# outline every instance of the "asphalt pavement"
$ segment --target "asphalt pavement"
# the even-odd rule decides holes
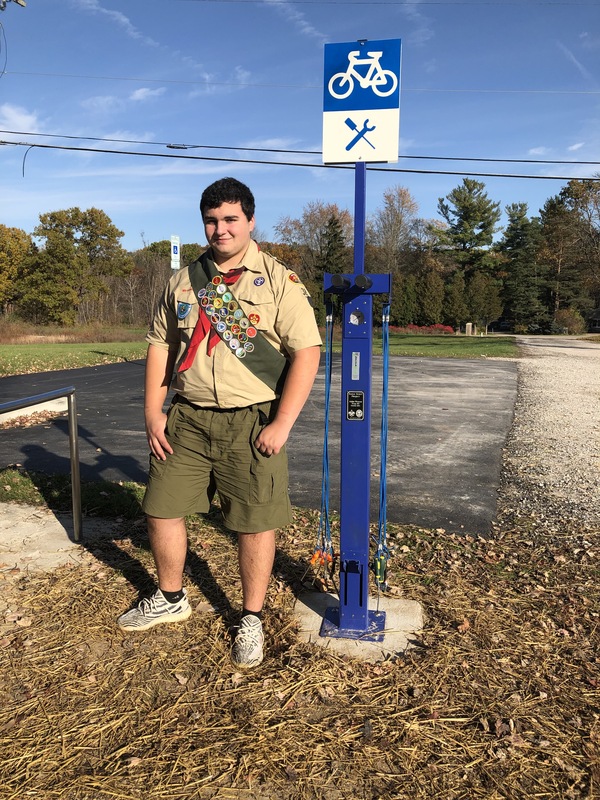
[[[512,419],[516,395],[517,363],[509,360],[468,360],[390,357],[388,398],[387,521],[482,534],[488,532],[495,513],[503,447]],[[146,481],[149,454],[143,426],[143,360],[88,368],[0,378],[0,404],[64,388],[75,386],[81,480]],[[319,509],[321,502],[325,400],[325,383],[323,364],[310,397],[289,438],[290,494],[293,505]],[[61,474],[70,474],[68,423],[66,415],[33,427],[11,427],[0,430],[0,469],[18,463],[29,470]],[[329,460],[330,508],[339,510],[340,356],[334,356],[329,417]],[[378,517],[382,359],[374,356],[371,467],[371,516]]]

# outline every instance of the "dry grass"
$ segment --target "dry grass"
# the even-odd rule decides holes
[[[65,327],[36,325],[34,326],[11,317],[0,319],[0,344],[100,343],[115,342],[137,342],[144,338],[146,330],[124,326],[113,326],[99,323],[82,326]]]
[[[115,617],[152,584],[153,568],[141,525],[123,524],[123,538],[91,542],[84,565],[44,575],[2,575],[8,609],[0,634],[0,795],[3,800],[139,800],[237,799],[286,800],[361,798],[373,800],[598,798],[600,794],[599,636],[600,585],[597,554],[600,531],[566,529],[559,537],[536,531],[534,519],[517,527],[500,523],[491,540],[390,525],[393,554],[390,566],[391,593],[422,602],[428,621],[418,648],[376,665],[355,661],[298,641],[291,610],[312,553],[317,516],[296,510],[296,524],[283,532],[268,599],[266,660],[256,671],[241,675],[228,664],[229,629],[241,600],[234,543],[215,517],[192,521],[186,583],[196,613],[183,625],[125,635],[115,627]]]

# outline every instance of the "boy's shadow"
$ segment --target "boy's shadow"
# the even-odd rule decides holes
[[[113,507],[122,509],[122,517],[118,522],[108,518],[105,525],[98,525],[92,502],[98,497],[99,486],[93,483],[81,484],[83,517],[81,546],[112,570],[119,572],[139,593],[133,605],[152,594],[156,587],[155,579],[141,560],[131,553],[132,549],[151,551],[139,497],[132,486],[113,483],[106,483],[106,491]],[[40,456],[51,457],[54,469],[64,480],[64,490],[68,489],[70,498],[69,459],[49,453],[39,445],[23,447],[23,453],[26,457],[22,465],[50,510],[60,517],[69,538],[74,541],[72,517],[65,517],[66,504],[56,492],[56,483],[48,480],[47,475],[39,471]],[[231,625],[240,613],[234,609],[226,592],[215,575],[211,566],[188,542],[185,572],[207,601],[227,625]],[[307,565],[277,547],[273,574],[289,586],[296,595],[301,591]],[[238,535],[223,525],[218,506],[212,506],[208,514],[201,516],[225,538],[236,544]]]

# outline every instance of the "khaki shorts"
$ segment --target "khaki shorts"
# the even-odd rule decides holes
[[[206,409],[192,406],[176,398],[168,411],[166,436],[174,451],[163,462],[151,455],[148,484],[142,506],[144,512],[153,517],[169,519],[181,518],[191,514],[208,512],[216,489],[218,493],[225,525],[232,530],[249,533],[260,532],[286,526],[293,520],[288,491],[288,468],[285,447],[278,454],[266,458],[253,445],[260,431],[268,422],[272,404],[268,402],[233,411]]]

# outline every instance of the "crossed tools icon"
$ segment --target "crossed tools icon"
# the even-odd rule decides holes
[[[356,135],[345,148],[348,151],[358,143],[362,139],[374,149],[376,149],[374,145],[366,138],[366,133],[375,130],[376,125],[368,126],[369,119],[365,119],[363,126],[359,131],[358,125],[349,117],[345,119],[345,123],[350,129],[355,131]]]

